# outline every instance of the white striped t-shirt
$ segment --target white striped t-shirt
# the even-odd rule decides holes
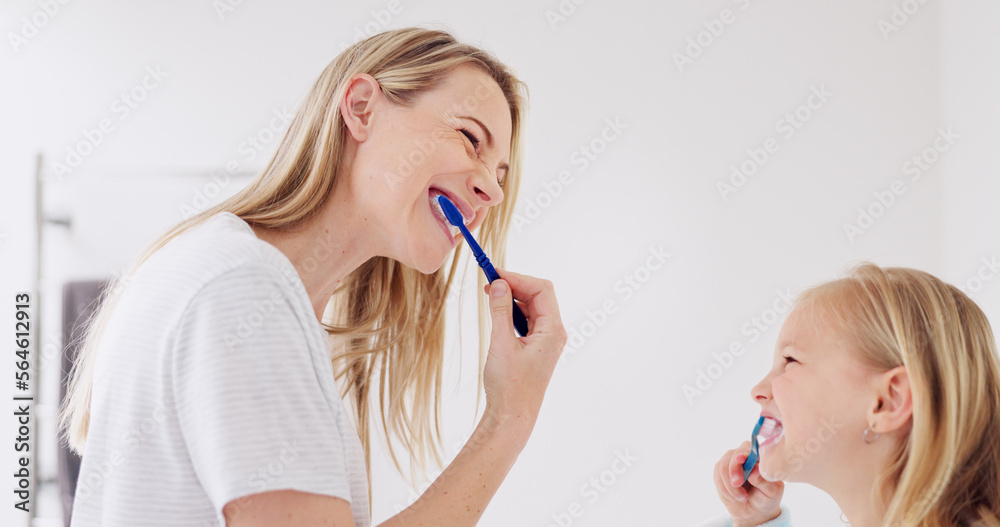
[[[126,286],[105,331],[98,351],[92,395],[90,426],[74,501],[72,527],[121,526],[223,526],[223,506],[241,497],[270,490],[289,489],[338,497],[349,501],[357,527],[370,526],[367,478],[360,441],[335,384],[326,334],[315,315],[303,283],[289,260],[275,247],[257,238],[247,222],[225,211],[178,236],[143,264]]]

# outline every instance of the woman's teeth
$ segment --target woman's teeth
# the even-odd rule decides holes
[[[453,239],[457,239],[462,235],[459,227],[453,225],[449,222],[444,214],[440,204],[437,199],[437,196],[441,194],[432,193],[430,199],[432,212],[437,218],[447,229]],[[465,218],[463,215],[463,219],[466,226],[470,224],[473,218]]]
[[[461,231],[450,223],[445,216],[437,199],[437,196],[445,194],[431,192],[430,200],[431,207],[436,216],[444,222],[446,226],[450,227],[455,235],[459,235]],[[463,221],[466,226],[470,225],[474,219],[474,217],[465,217],[463,214]]]

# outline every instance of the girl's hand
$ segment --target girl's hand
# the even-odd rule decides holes
[[[553,284],[549,281],[498,269],[501,278],[486,286],[492,318],[492,331],[484,375],[484,386],[487,404],[486,412],[498,422],[523,425],[519,430],[525,440],[533,427],[553,371],[567,341],[567,334],[562,323],[555,295]],[[516,335],[512,319],[512,290],[528,322],[529,333],[522,338]]]
[[[715,466],[714,479],[718,494],[733,520],[733,527],[754,527],[778,517],[780,513],[780,502],[783,492],[784,482],[767,482],[759,473],[759,464],[754,467],[745,485],[743,483],[743,465],[750,452],[750,442],[746,441],[736,449],[726,452]]]

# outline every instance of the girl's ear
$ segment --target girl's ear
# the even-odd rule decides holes
[[[912,416],[912,394],[908,374],[904,366],[899,366],[878,375],[875,380],[876,386],[876,399],[872,408],[869,412],[868,421],[872,426],[872,431],[882,434],[899,430],[909,423]]]

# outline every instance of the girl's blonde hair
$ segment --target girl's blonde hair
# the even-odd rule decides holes
[[[912,424],[908,434],[878,479],[873,500],[887,511],[883,525],[938,527],[965,525],[1000,526],[1000,367],[991,326],[980,308],[960,290],[924,272],[905,268],[883,268],[867,263],[854,268],[847,277],[809,289],[800,295],[798,303],[820,302],[826,315],[831,315],[837,328],[853,339],[862,361],[884,372],[903,365],[908,374],[913,400]]]
[[[417,96],[438,86],[452,70],[463,65],[477,66],[498,84],[508,102],[512,124],[509,169],[501,185],[506,199],[488,211],[478,238],[496,266],[503,267],[506,243],[521,175],[522,161],[521,130],[526,110],[527,88],[512,71],[485,50],[457,42],[449,32],[419,28],[406,28],[380,33],[347,48],[326,67],[299,108],[268,166],[245,188],[227,200],[176,225],[145,250],[127,272],[108,287],[82,341],[59,420],[72,449],[82,454],[88,430],[93,371],[101,335],[129,275],[167,242],[219,212],[230,211],[252,225],[270,229],[292,229],[310,219],[325,205],[341,169],[348,136],[339,108],[348,78],[361,72],[375,77],[388,101],[410,107]],[[372,258],[350,274],[332,297],[323,323],[337,345],[330,355],[356,419],[367,463],[370,467],[372,423],[378,423],[397,468],[401,469],[391,438],[398,440],[410,455],[410,470],[425,469],[428,453],[440,464],[440,433],[439,418],[447,293],[460,266],[460,252],[456,250],[450,265],[426,275],[383,256]],[[488,344],[488,302],[479,294],[480,367]],[[471,110],[483,100],[479,90],[456,103],[456,109]],[[480,289],[487,282],[479,275]]]

